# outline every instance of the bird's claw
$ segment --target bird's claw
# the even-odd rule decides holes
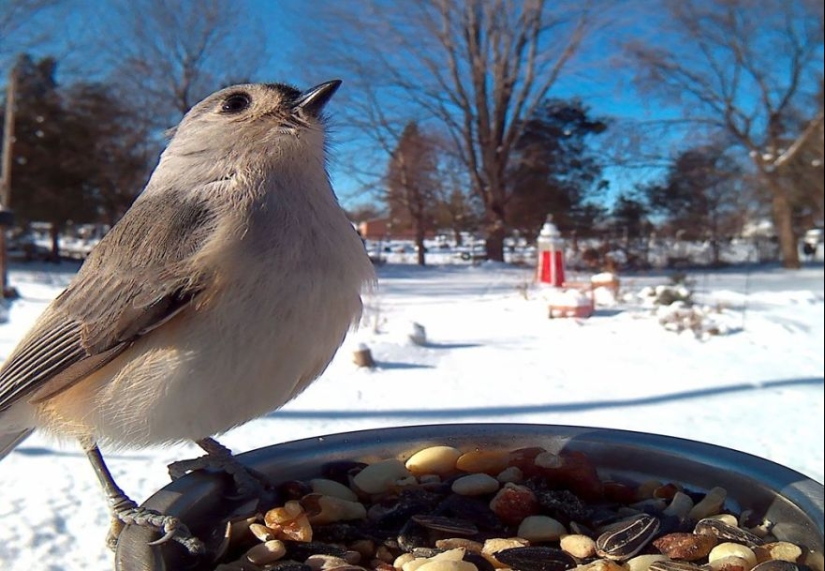
[[[213,441],[209,441],[206,455],[194,459],[178,461],[168,465],[168,470],[172,480],[177,480],[192,471],[209,468],[223,472],[232,477],[235,487],[234,493],[224,495],[228,499],[233,501],[252,497],[262,497],[267,490],[272,488],[272,482],[263,474],[239,462],[230,451]]]
[[[205,552],[205,547],[202,541],[192,535],[187,526],[176,517],[162,514],[154,510],[142,507],[130,507],[114,511],[115,521],[112,526],[134,525],[153,528],[164,534],[160,538],[148,543],[153,546],[161,545],[173,540],[179,543],[187,549],[190,554],[197,555]],[[118,537],[119,532],[114,532],[113,536]]]

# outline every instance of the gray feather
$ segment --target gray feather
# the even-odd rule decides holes
[[[214,214],[197,198],[198,194],[167,191],[162,196],[141,197],[92,252],[71,284],[46,310],[30,332],[6,361],[0,373],[0,413],[22,399],[35,397],[41,400],[65,389],[109,362],[138,337],[163,323],[185,308],[203,288],[206,277],[201,272],[199,281],[186,266],[187,260],[201,248],[211,235],[214,227]],[[149,243],[157,245],[153,249],[145,245]]]

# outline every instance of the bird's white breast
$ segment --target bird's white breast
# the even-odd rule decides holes
[[[361,289],[374,275],[360,239],[334,200],[316,202],[309,208],[300,202],[314,198],[296,195],[279,202],[263,203],[262,210],[248,220],[242,234],[234,231],[239,225],[228,225],[202,253],[218,269],[208,290],[199,296],[194,306],[142,338],[117,359],[48,404],[68,421],[55,429],[62,433],[90,433],[99,441],[131,447],[202,438],[217,434],[280,407],[324,371],[351,326],[361,317]]]

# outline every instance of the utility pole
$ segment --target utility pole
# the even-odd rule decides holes
[[[15,96],[17,88],[17,66],[15,62],[10,71],[7,88],[2,149],[2,168],[0,172],[0,283],[3,298],[15,297],[13,288],[9,287],[7,265],[6,229],[13,225],[13,214],[10,208],[11,196],[11,176],[14,136],[14,130]]]

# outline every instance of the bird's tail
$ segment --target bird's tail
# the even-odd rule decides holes
[[[14,433],[0,433],[0,461],[7,455],[18,445],[34,431],[31,429],[27,429],[22,431]]]

